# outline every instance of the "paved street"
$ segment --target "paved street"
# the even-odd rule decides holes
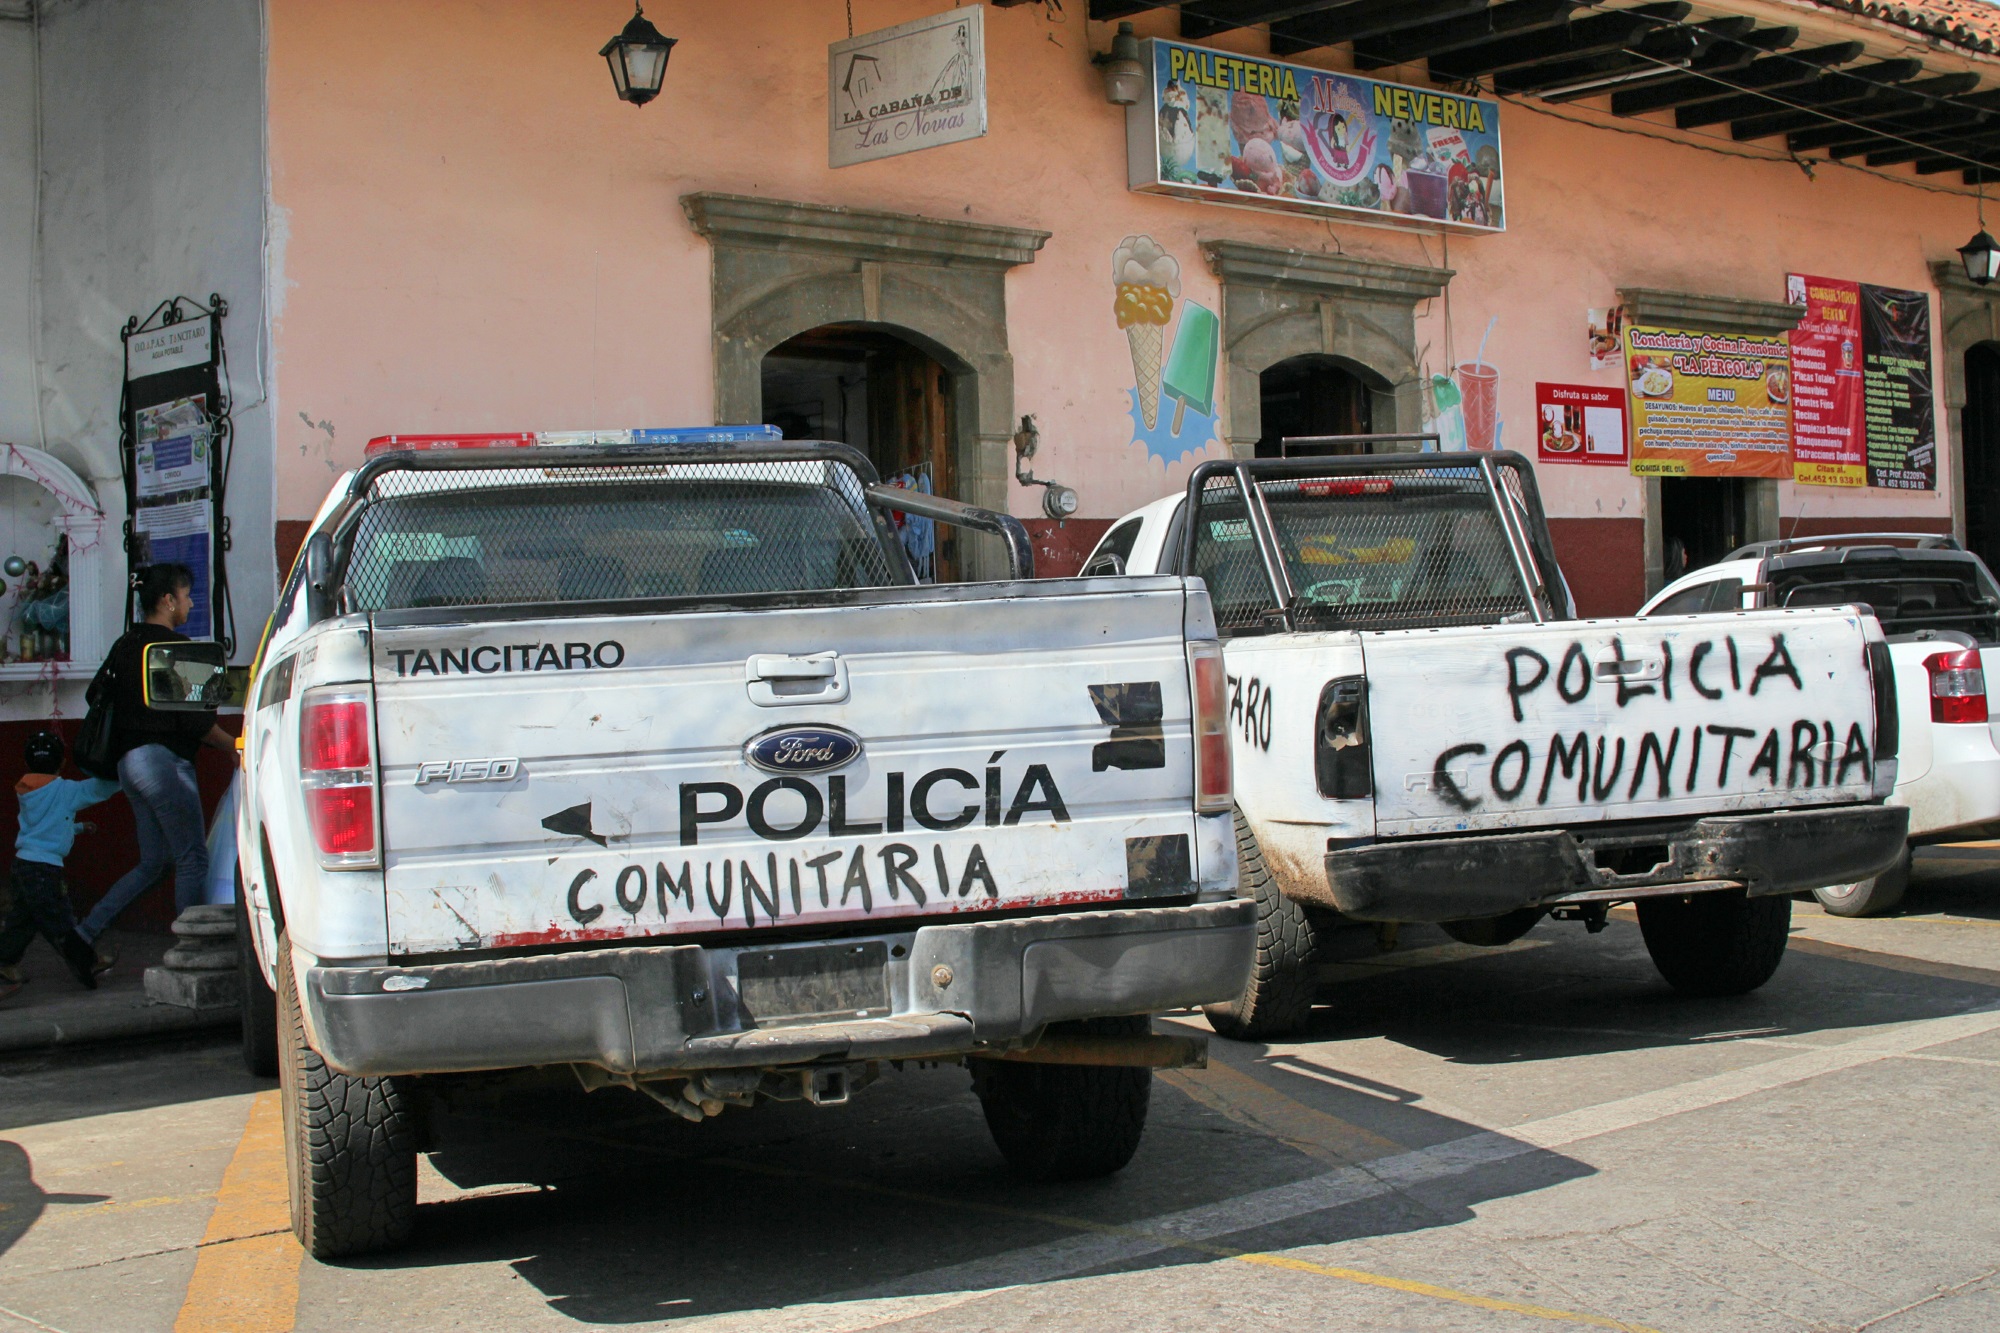
[[[305,1261],[288,1234],[275,1090],[243,1075],[233,1047],[204,1040],[0,1063],[0,1330],[562,1329],[583,1325],[784,1331],[1264,1328],[1504,1330],[1559,1326],[1671,1330],[1987,1330],[2000,1325],[2000,1145],[2000,848],[1927,851],[1904,916],[1850,923],[1799,905],[1791,954],[1773,983],[1745,1001],[1684,1002],[1655,978],[1629,915],[1598,937],[1547,922],[1509,949],[1480,952],[1411,930],[1385,955],[1364,931],[1345,941],[1311,1039],[1274,1047],[1215,1041],[1209,1070],[1162,1076],[1141,1154],[1120,1177],[1079,1187],[1022,1186],[1006,1177],[958,1068],[889,1076],[846,1108],[772,1107],[690,1127],[623,1091],[584,1096],[557,1079],[537,1104],[455,1103],[424,1173],[418,1237],[405,1253],[342,1267]]]

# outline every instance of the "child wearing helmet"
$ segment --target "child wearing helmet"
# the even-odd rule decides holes
[[[0,1000],[17,993],[24,983],[17,967],[34,935],[40,933],[62,957],[75,981],[89,990],[97,988],[97,974],[109,964],[79,934],[63,874],[64,862],[75,840],[77,812],[107,799],[121,790],[118,782],[101,779],[72,780],[59,777],[65,754],[63,742],[54,732],[42,731],[29,738],[24,751],[28,771],[17,784],[18,822],[15,856],[8,883],[11,900],[0,923]]]

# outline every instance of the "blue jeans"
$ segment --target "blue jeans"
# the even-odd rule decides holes
[[[176,912],[204,900],[209,868],[205,825],[194,765],[160,744],[145,744],[126,753],[118,763],[119,780],[133,812],[140,859],[138,865],[121,877],[78,927],[78,934],[92,943],[137,898],[161,878],[170,865],[174,868]]]

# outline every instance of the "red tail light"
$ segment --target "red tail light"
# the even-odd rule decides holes
[[[367,694],[346,687],[308,693],[303,700],[300,725],[300,769],[306,809],[321,864],[328,868],[362,868],[376,865],[376,784],[372,758],[370,709]]]
[[[1190,642],[1187,649],[1193,686],[1193,723],[1195,754],[1196,810],[1205,813],[1227,812],[1233,805],[1233,789],[1228,726],[1226,677],[1221,645],[1216,640]]]
[[[1976,647],[1954,652],[1934,654],[1925,659],[1924,665],[1929,675],[1932,721],[1940,723],[1987,723],[1988,709],[1980,651]]]

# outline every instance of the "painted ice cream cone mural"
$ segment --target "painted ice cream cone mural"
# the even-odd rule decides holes
[[[1166,330],[1180,289],[1179,264],[1148,235],[1127,236],[1114,251],[1114,311],[1119,327],[1126,332],[1141,412],[1148,431],[1156,427],[1158,417]]]

